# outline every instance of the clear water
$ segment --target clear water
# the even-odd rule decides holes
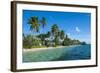
[[[91,57],[91,45],[81,45],[79,46],[66,47],[62,48],[50,49],[38,51],[34,52],[36,51],[32,52],[23,52],[23,62],[34,62],[49,61],[57,61],[72,60],[81,60],[82,58],[82,60],[86,59],[90,59]]]

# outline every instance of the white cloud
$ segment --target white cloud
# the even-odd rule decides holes
[[[76,32],[78,32],[79,34],[80,30],[79,27],[77,27],[75,28]]]

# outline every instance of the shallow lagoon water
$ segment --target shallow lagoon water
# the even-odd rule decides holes
[[[81,60],[90,59],[91,57],[91,45],[77,45],[79,46],[74,46],[59,48],[49,49],[37,51],[25,52],[23,52],[23,62],[34,62],[49,61],[57,61],[72,60]]]

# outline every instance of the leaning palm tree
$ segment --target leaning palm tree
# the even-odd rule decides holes
[[[43,16],[41,21],[39,22],[41,22],[43,29],[47,23],[45,16],[44,18]]]
[[[33,16],[32,18],[31,16],[28,22],[29,25],[30,23],[30,30],[33,31],[34,29],[35,32],[39,32],[39,25],[40,27],[39,21],[37,16]]]

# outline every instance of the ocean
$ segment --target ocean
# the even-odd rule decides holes
[[[48,49],[44,50],[36,51],[23,52],[22,56],[23,58],[23,62],[37,62],[52,61],[60,61],[75,60],[82,60],[91,59],[91,45],[87,44],[89,45],[79,45],[66,47],[60,48]]]

